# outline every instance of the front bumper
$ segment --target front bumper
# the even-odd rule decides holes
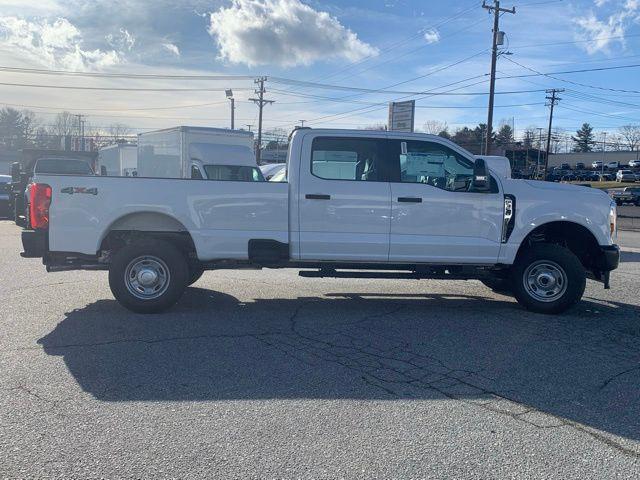
[[[610,288],[610,272],[619,266],[620,256],[620,250],[618,245],[610,245],[608,246],[599,246],[599,254],[595,260],[595,264],[592,273],[594,279],[603,282],[605,290]]]
[[[47,233],[45,230],[23,230],[21,234],[22,238],[23,249],[24,251],[19,254],[25,258],[41,258],[45,256],[48,244]]]
[[[620,250],[618,245],[611,245],[607,246],[599,246],[600,254],[597,263],[597,268],[604,272],[609,272],[616,269],[619,265],[620,257]]]

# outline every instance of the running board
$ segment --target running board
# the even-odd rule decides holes
[[[478,273],[474,274],[446,273],[448,272],[441,273],[430,271],[412,271],[408,272],[388,271],[342,271],[330,269],[322,269],[318,270],[305,270],[299,271],[299,276],[307,278],[332,278],[377,279],[408,279],[412,280],[425,279],[467,280],[481,277],[484,275]]]

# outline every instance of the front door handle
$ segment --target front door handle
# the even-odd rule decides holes
[[[325,200],[330,200],[330,195],[324,194],[306,194],[305,197],[306,199]]]
[[[422,202],[422,198],[418,197],[398,197],[398,202],[409,203],[420,203]]]

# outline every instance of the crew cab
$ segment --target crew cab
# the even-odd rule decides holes
[[[48,271],[79,269],[108,269],[111,292],[123,306],[140,313],[159,312],[172,306],[204,270],[228,268],[297,268],[304,277],[479,279],[492,288],[508,289],[523,306],[540,313],[560,313],[581,300],[587,276],[609,286],[609,273],[618,266],[619,250],[614,241],[616,233],[616,204],[602,191],[571,185],[512,179],[488,169],[486,162],[448,140],[438,136],[392,132],[304,129],[295,130],[290,141],[286,177],[284,182],[250,182],[182,179],[52,175],[36,175],[31,192],[31,231],[23,231],[24,257],[41,257]]]

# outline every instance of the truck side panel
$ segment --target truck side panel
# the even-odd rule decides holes
[[[126,230],[136,223],[136,218],[127,216],[143,213],[155,213],[176,221],[168,224],[182,225],[192,236],[199,259],[205,261],[219,258],[244,260],[248,258],[248,242],[252,239],[269,239],[288,244],[288,185],[283,183],[257,182],[220,182],[197,180],[57,176],[40,176],[37,181],[52,186],[52,200],[50,214],[49,250],[95,255],[99,249],[101,242],[114,225],[126,225]],[[148,215],[140,222],[140,230],[150,229]],[[70,191],[69,186],[75,193],[62,193]]]

